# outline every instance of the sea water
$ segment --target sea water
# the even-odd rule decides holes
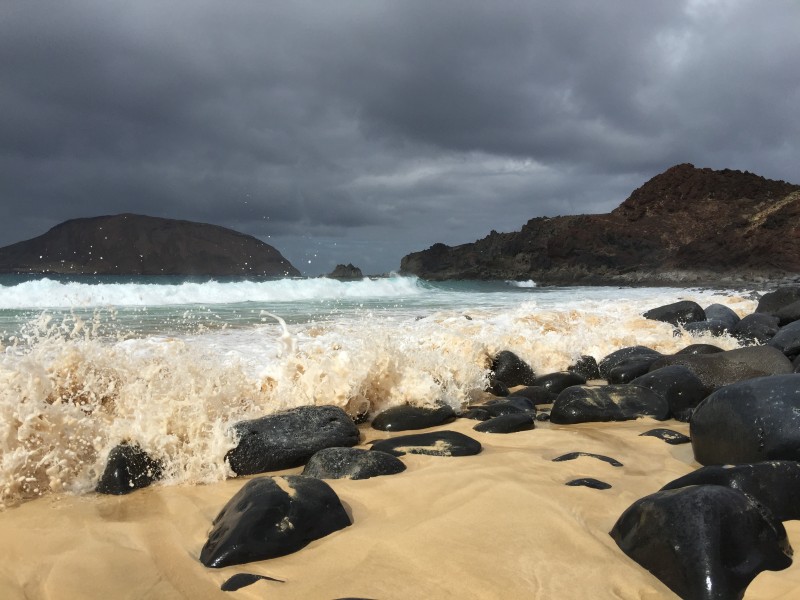
[[[692,342],[712,342],[724,348],[738,347],[735,339],[674,334],[674,327],[642,318],[644,310],[686,298],[705,306],[719,301],[743,315],[755,309],[753,294],[720,290],[598,287],[537,287],[534,282],[431,282],[400,276],[344,282],[322,278],[247,281],[142,277],[45,277],[0,275],[0,509],[49,493],[81,493],[93,490],[110,449],[121,442],[136,443],[165,465],[165,485],[215,482],[232,475],[224,456],[235,444],[230,424],[304,404],[335,404],[354,416],[406,403],[427,407],[442,401],[458,409],[486,385],[491,357],[500,350],[513,350],[541,374],[565,369],[584,353],[600,358],[621,347],[639,344],[670,353]]]

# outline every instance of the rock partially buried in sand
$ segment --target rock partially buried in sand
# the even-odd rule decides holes
[[[406,466],[396,457],[390,454],[374,450],[369,451],[355,448],[326,448],[316,453],[310,458],[303,471],[302,475],[325,479],[365,479],[377,476],[396,474],[405,470]]]
[[[793,461],[769,461],[749,464],[720,466],[706,466],[673,481],[664,486],[662,490],[676,489],[694,485],[720,485],[741,491],[769,509],[776,518],[781,521],[800,519],[800,463]]]
[[[482,449],[481,444],[476,440],[461,433],[447,430],[428,433],[405,435],[377,441],[372,446],[372,450],[386,452],[395,456],[400,456],[407,453],[412,454],[420,454],[436,456],[465,456],[479,454]]]
[[[225,581],[221,586],[221,591],[235,591],[252,584],[260,580],[274,581],[283,583],[283,580],[261,575],[246,573],[237,573]]]
[[[666,400],[648,388],[630,385],[593,386],[575,386],[565,389],[555,400],[550,415],[551,422],[557,424],[572,424],[586,422],[621,421],[636,419],[645,416],[650,416],[659,420],[665,420],[669,414],[669,406]]]
[[[454,410],[448,405],[441,406],[436,408],[418,407],[407,405],[403,405],[390,408],[382,412],[375,417],[371,425],[375,429],[387,431],[399,431],[429,428],[452,422],[456,417]]]
[[[123,495],[148,486],[162,478],[162,468],[161,463],[155,460],[137,445],[121,444],[114,447],[109,453],[105,469],[96,487],[98,493],[118,495]]]
[[[607,463],[615,467],[622,467],[623,463],[613,458],[603,455],[585,452],[571,452],[552,459],[553,462],[560,462],[574,460],[578,458],[585,457],[593,458]]]
[[[215,519],[208,540],[201,550],[200,560],[205,566],[216,568],[286,555],[297,551],[315,540],[351,525],[350,519],[334,491],[324,482],[315,478],[299,476],[261,477],[251,480],[236,494],[228,502]]]
[[[557,395],[549,390],[538,386],[527,386],[516,390],[508,395],[508,401],[513,401],[513,398],[520,397],[527,398],[532,402],[534,406],[541,404],[551,404],[555,399]]]
[[[741,600],[748,585],[763,570],[785,570],[791,563],[792,551],[782,524],[768,511],[737,490],[715,485],[701,485],[654,493],[637,501],[623,513],[609,533],[623,552],[653,574],[684,600]]]
[[[671,445],[678,445],[690,443],[691,439],[687,436],[679,432],[670,429],[662,428],[656,428],[640,434],[640,436],[655,437]]]
[[[800,374],[790,374],[758,378],[723,387],[706,398],[696,409],[690,422],[690,432],[695,459],[703,465],[752,463],[768,460],[791,460],[800,461]]]
[[[473,427],[474,430],[485,433],[506,434],[534,429],[534,412],[528,413],[517,413],[498,416],[482,422]]]
[[[534,385],[541,387],[555,394],[559,393],[568,387],[575,385],[584,385],[587,381],[585,377],[575,372],[567,371],[565,372],[557,372],[537,377]]]
[[[655,308],[648,311],[642,315],[647,319],[661,321],[677,326],[683,324],[706,320],[706,316],[702,307],[694,301],[680,301]]]
[[[536,378],[534,371],[530,366],[513,352],[505,350],[500,352],[492,359],[491,370],[494,374],[494,378],[504,383],[507,387],[512,387],[520,385],[533,385]]]
[[[238,422],[232,427],[239,440],[237,446],[227,454],[226,458],[236,475],[246,475],[284,469],[302,465],[316,452],[326,447],[350,447],[359,443],[359,431],[348,415],[340,408],[333,406],[304,406],[258,419]]]
[[[587,487],[592,489],[601,490],[610,489],[612,486],[606,482],[593,478],[579,478],[566,482],[565,485],[573,487]]]

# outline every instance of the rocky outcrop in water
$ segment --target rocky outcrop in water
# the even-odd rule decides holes
[[[253,237],[216,225],[130,214],[72,219],[57,225],[41,236],[0,248],[0,273],[36,273],[59,274],[237,276],[299,276],[300,272],[273,247]]]
[[[598,283],[640,284],[677,283],[736,283],[800,276],[800,185],[770,180],[748,172],[696,168],[690,164],[680,164],[658,175],[633,192],[620,206],[608,214],[532,218],[519,232],[505,233],[491,232],[487,237],[472,243],[452,247],[439,243],[426,250],[409,254],[402,259],[401,272],[433,280],[454,279],[530,279],[547,284]]]

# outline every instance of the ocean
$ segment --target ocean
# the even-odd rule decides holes
[[[218,482],[232,475],[223,457],[235,444],[229,428],[234,422],[305,404],[335,404],[355,415],[405,403],[428,406],[443,401],[458,409],[486,385],[489,358],[500,350],[513,350],[541,374],[564,369],[585,353],[600,358],[621,347],[640,344],[671,353],[692,342],[711,342],[727,349],[739,346],[735,339],[675,334],[672,326],[642,318],[644,310],[682,299],[694,299],[703,306],[719,302],[744,315],[756,308],[752,292],[664,288],[579,287],[537,287],[534,282],[430,282],[400,276],[344,282],[322,278],[248,281],[141,277],[48,277],[3,275],[0,282],[0,509],[51,493],[81,494],[93,490],[111,448],[124,441],[136,443],[164,463],[166,478],[159,486]]]

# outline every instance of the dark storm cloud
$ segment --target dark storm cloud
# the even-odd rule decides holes
[[[437,242],[464,243],[496,230],[515,230],[533,216],[608,211],[651,176],[678,162],[751,170],[769,177],[798,181],[800,85],[798,81],[800,4],[793,1],[696,0],[683,2],[596,1],[546,2],[338,2],[86,1],[4,3],[0,13],[0,245],[31,237],[66,218],[128,211],[220,223],[264,238],[307,273],[327,272],[337,262],[354,262],[370,273],[397,268],[401,255]]]

